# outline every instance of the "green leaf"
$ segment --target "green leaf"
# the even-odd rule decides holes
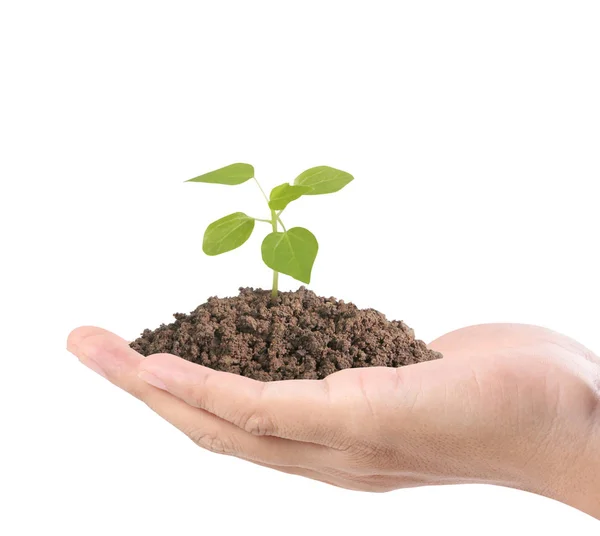
[[[291,185],[287,183],[284,183],[272,189],[270,194],[269,207],[274,210],[283,210],[291,202],[310,192],[312,188],[308,186],[303,186]]]
[[[254,177],[254,169],[252,165],[241,163],[236,163],[199,176],[184,182],[198,182],[231,185],[237,185],[245,182]]]
[[[315,195],[331,193],[338,191],[353,180],[353,176],[346,172],[327,166],[319,166],[307,170],[302,173],[295,179],[294,184],[299,185],[312,187],[312,191],[304,195]]]
[[[310,283],[312,269],[318,250],[318,243],[314,235],[305,228],[295,227],[285,232],[273,232],[266,236],[261,247],[263,261],[271,269],[288,275],[304,283]]]
[[[203,240],[203,249],[204,253],[211,256],[218,255],[237,248],[247,241],[252,233],[255,223],[254,219],[241,212],[236,212],[213,222],[206,229]]]

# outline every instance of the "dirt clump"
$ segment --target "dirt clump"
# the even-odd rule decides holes
[[[132,348],[146,356],[155,353],[171,353],[193,362],[218,370],[234,373],[263,381],[295,379],[320,379],[345,368],[378,366],[395,367],[441,358],[441,354],[427,348],[422,341],[415,339],[413,330],[401,321],[388,321],[382,313],[372,309],[359,309],[355,305],[333,298],[321,297],[301,286],[296,292],[280,292],[277,300],[271,301],[270,291],[241,288],[239,296],[224,298],[212,297],[189,314],[176,313],[174,322],[153,330],[146,329],[139,338],[131,343]]]

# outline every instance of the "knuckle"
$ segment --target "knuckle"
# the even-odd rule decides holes
[[[191,404],[196,407],[202,409],[206,411],[209,411],[213,408],[209,408],[208,402],[205,389],[197,384],[193,384],[187,387],[187,397]]]
[[[224,454],[229,455],[234,454],[235,450],[231,442],[216,435],[199,430],[190,430],[186,435],[197,445],[206,450],[219,454]]]
[[[243,421],[241,428],[252,435],[261,436],[267,436],[274,435],[275,431],[275,426],[272,419],[268,415],[257,412],[255,412],[246,417]]]
[[[203,395],[195,389],[188,389],[187,398],[192,406],[209,412],[213,408],[209,408]]]

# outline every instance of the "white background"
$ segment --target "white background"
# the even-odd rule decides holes
[[[0,452],[1,533],[13,535],[293,534],[598,534],[598,522],[567,506],[523,492],[485,486],[423,488],[378,495],[352,493],[204,452],[136,400],[80,365],[64,348],[68,331],[82,323],[103,326],[133,340],[143,328],[170,321],[171,312],[187,312],[212,295],[232,295],[239,286],[269,286],[271,273],[260,262],[260,232],[240,250],[214,259],[201,253],[202,232],[210,221],[239,209],[260,217],[264,202],[252,182],[234,188],[182,183],[195,175],[237,161],[252,163],[266,188],[292,179],[302,170],[322,163],[350,171],[357,179],[339,194],[301,199],[285,212],[287,225],[307,225],[321,242],[310,288],[407,321],[425,342],[468,324],[504,321],[534,323],[564,332],[599,353],[598,181],[600,169],[600,8],[596,1],[411,2],[242,2],[22,1],[3,2],[0,11],[0,182],[2,387],[0,391],[3,435]],[[296,288],[296,281],[283,277],[284,289]]]

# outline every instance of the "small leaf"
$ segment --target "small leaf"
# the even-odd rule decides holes
[[[198,182],[231,185],[236,185],[241,184],[254,177],[254,169],[252,165],[241,163],[236,163],[199,176],[184,182]]]
[[[218,255],[237,248],[247,241],[252,233],[255,223],[254,219],[241,212],[236,212],[213,222],[206,229],[203,240],[203,249],[204,253],[211,256]]]
[[[304,186],[291,185],[287,183],[284,183],[272,189],[270,196],[269,207],[274,210],[284,210],[288,204],[306,194],[312,190],[312,187]]]
[[[318,243],[314,235],[305,228],[295,227],[285,232],[273,232],[266,236],[261,247],[263,261],[271,269],[288,275],[304,283],[310,283],[312,269],[318,250]]]
[[[331,193],[338,191],[353,180],[353,176],[346,172],[327,166],[319,166],[307,170],[302,173],[295,179],[294,184],[299,185],[312,187],[312,191],[303,195],[315,195]]]

